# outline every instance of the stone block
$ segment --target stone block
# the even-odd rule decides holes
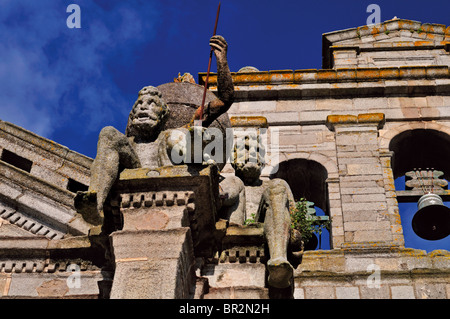
[[[392,234],[390,230],[390,229],[386,230],[362,230],[354,231],[354,234],[353,241],[358,242],[388,242],[392,241]]]
[[[298,124],[299,120],[299,113],[297,112],[278,112],[280,113],[272,112],[266,112],[268,113],[264,113],[264,115],[267,119],[269,125],[277,124],[290,125],[294,124]]]
[[[390,299],[390,290],[388,285],[384,285],[382,284],[378,286],[380,287],[370,287],[367,285],[362,285],[359,287],[360,291],[360,295],[361,299]]]
[[[84,298],[97,298],[99,294],[99,287],[98,282],[103,280],[103,275],[98,271],[94,272],[90,271],[80,272],[78,279],[72,279],[73,274],[69,272],[65,272],[49,274],[50,273],[16,273],[12,274],[8,297],[22,297],[59,298],[78,296]]]
[[[240,113],[253,113],[253,114],[257,113],[272,112],[276,110],[277,102],[275,101],[250,101],[246,102],[240,102],[239,105],[239,109]]]
[[[111,294],[111,298],[142,299],[142,298],[161,299],[188,298],[195,284],[194,261],[194,255],[190,231],[188,227],[169,230],[121,231],[112,233],[111,238],[116,267]]]
[[[348,194],[352,195],[363,194],[372,194],[370,195],[379,194],[384,194],[386,190],[382,187],[373,187],[367,186],[369,187],[342,187],[341,190],[341,194]],[[360,195],[363,196],[365,195]]]
[[[427,96],[426,99],[428,108],[429,107],[439,107],[444,106],[444,100],[442,96]]]
[[[9,274],[4,273],[0,273],[0,296],[7,296],[10,288],[11,279],[11,275]]]
[[[341,110],[339,111],[346,110],[351,110],[352,108],[352,100],[350,99],[319,99],[317,100],[316,101],[316,109],[319,110]]]
[[[360,132],[362,133],[342,134],[337,134],[336,137],[336,143],[339,145],[357,145],[374,144],[378,144],[377,137],[377,135],[370,132]]]
[[[371,266],[375,264],[375,259],[373,258],[363,257],[359,257],[349,256],[345,258],[345,270],[348,272],[359,272],[363,271],[363,272],[367,271],[369,266]]]
[[[415,299],[415,296],[413,287],[411,286],[401,285],[403,286],[392,286],[390,287],[391,291],[391,295],[392,299]]]
[[[372,194],[368,192],[366,192],[368,193],[363,195],[355,194],[351,195],[353,203],[354,202],[382,202],[386,201],[386,195],[384,194]]]
[[[305,291],[305,299],[335,299],[335,292],[334,287],[330,286],[323,286],[311,287],[308,286],[304,287]]]
[[[347,174],[350,175],[369,175],[382,174],[381,164],[377,163],[379,164],[348,164],[347,167]]]
[[[265,265],[260,263],[220,263],[216,265],[210,264],[205,266],[202,271],[201,276],[208,278],[209,285],[213,288],[236,287],[256,287],[265,288],[265,271],[266,273]]]
[[[315,100],[302,100],[298,101],[286,100],[281,100],[276,102],[276,111],[282,112],[291,111],[297,112],[300,111],[314,111],[315,109],[316,104]]]
[[[357,287],[336,287],[336,299],[360,299],[360,295],[359,288]]]
[[[235,287],[227,288],[210,288],[208,293],[204,295],[204,299],[269,299],[269,294],[267,288],[240,287],[234,288]]]
[[[382,230],[390,230],[390,222],[388,221],[376,222],[378,221],[358,221],[356,222],[345,222],[344,227],[345,231],[357,231]]]
[[[299,287],[295,287],[293,296],[295,300],[296,299],[305,299],[305,294],[304,289]]]
[[[415,293],[417,297],[417,299],[446,299],[446,293],[445,284],[443,283],[439,284],[435,283],[430,283],[425,282],[421,283],[415,283]]]
[[[344,203],[346,202],[342,203],[342,207],[344,212],[344,216],[347,211],[373,211],[386,210],[387,208],[386,203],[373,202],[359,203]]]

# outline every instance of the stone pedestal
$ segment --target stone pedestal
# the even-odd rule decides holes
[[[265,244],[264,231],[261,223],[250,226],[246,226],[234,225],[227,228],[226,233],[222,241],[222,248],[221,253],[207,263],[202,271],[202,276],[208,278],[209,284],[209,293],[204,296],[205,299],[265,299],[269,298],[269,290],[266,286],[266,267]]]
[[[196,257],[211,257],[214,250],[214,237],[216,214],[216,203],[218,196],[218,178],[217,169],[213,166],[196,169],[185,166],[165,167],[154,170],[146,169],[124,170],[111,192],[111,214],[105,218],[113,219],[120,229],[110,234],[112,251],[115,264],[115,273],[110,298],[119,298],[136,299],[141,298],[158,299],[189,298],[194,295],[196,281],[194,265]]]
[[[175,229],[165,230],[145,230],[133,231],[127,230],[116,232],[111,235],[116,267],[111,294],[111,299],[166,299],[189,298],[195,282],[194,263],[194,258],[191,235],[188,226]]]

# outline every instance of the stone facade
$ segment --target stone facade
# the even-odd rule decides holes
[[[378,25],[333,32],[323,35],[324,70],[292,70],[239,72],[233,74],[237,98],[229,112],[231,117],[265,116],[270,130],[277,130],[280,144],[268,147],[279,151],[280,163],[319,163],[326,171],[326,204],[321,207],[332,219],[331,250],[306,251],[295,273],[294,298],[450,298],[450,253],[442,248],[429,253],[405,247],[402,224],[398,204],[405,191],[395,189],[394,180],[408,169],[397,150],[395,138],[402,133],[426,130],[432,140],[434,132],[441,132],[448,136],[450,127],[448,115],[450,108],[450,56],[449,52],[450,28],[442,25],[424,24],[407,20],[391,20]],[[273,176],[272,167],[263,171],[267,179]],[[370,281],[379,278],[379,284],[375,287]],[[395,158],[399,160],[396,172],[393,165]],[[199,74],[200,83],[204,80],[204,74]],[[445,196],[449,192],[445,189],[441,194]]]
[[[234,127],[260,127],[250,119],[265,117],[268,134],[270,152],[278,155],[278,172],[274,162],[264,168],[262,178],[285,177],[297,198],[306,194],[332,219],[329,250],[304,251],[295,273],[294,286],[283,292],[268,288],[266,264],[268,255],[262,224],[258,223],[250,226],[234,225],[218,218],[216,202],[219,190],[217,171],[189,173],[182,167],[153,170],[127,170],[122,173],[110,199],[109,223],[113,233],[107,239],[82,219],[73,206],[75,192],[86,188],[89,183],[91,159],[6,122],[0,122],[0,294],[2,298],[220,298],[373,299],[421,298],[450,299],[450,253],[442,248],[429,253],[405,246],[399,203],[406,195],[395,188],[394,179],[424,161],[408,162],[401,153],[403,142],[420,131],[450,143],[450,27],[396,19],[379,24],[323,34],[323,69],[263,71],[247,68],[232,74],[236,99],[228,112]],[[217,77],[212,73],[208,87],[215,92]],[[230,164],[221,171],[223,176],[234,175]],[[445,145],[441,154],[448,160],[450,153]],[[443,163],[444,176],[448,178],[450,173]],[[199,76],[200,85],[206,78],[202,72]],[[449,190],[442,190],[442,196],[450,195]]]

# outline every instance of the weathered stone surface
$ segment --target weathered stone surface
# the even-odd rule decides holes
[[[204,299],[269,299],[269,293],[267,288],[259,288],[247,287],[243,288],[239,287],[233,287],[229,288],[210,288],[209,293],[204,296]]]
[[[216,265],[211,264],[206,266],[202,271],[202,276],[207,277],[211,288],[238,287],[254,287],[265,288],[265,277],[266,269],[264,264],[260,263],[236,263],[220,263]]]
[[[401,133],[416,130],[436,131],[445,136],[450,135],[450,82],[448,45],[444,41],[450,40],[448,27],[396,19],[373,26],[367,26],[325,34],[324,70],[295,70],[261,71],[254,69],[233,73],[236,103],[229,109],[229,115],[239,119],[232,124],[241,127],[268,127],[269,132],[278,132],[278,141],[270,139],[271,160],[287,161],[299,159],[317,162],[325,168],[324,186],[327,191],[323,205],[332,218],[331,251],[304,251],[301,263],[295,271],[294,297],[303,299],[316,298],[450,298],[450,253],[441,250],[430,253],[404,248],[403,232],[399,212],[398,197],[405,194],[395,192],[394,179],[398,174],[394,166],[400,155],[391,153],[391,141]],[[218,189],[196,188],[192,185],[203,176],[179,167],[164,168],[124,170],[118,180],[128,188],[125,197],[112,199],[117,229],[124,228],[112,239],[117,265],[112,297],[149,298],[201,297],[210,298],[267,298],[264,264],[270,256],[265,256],[263,229],[216,223],[216,204],[210,199],[220,193]],[[85,185],[89,183],[92,160],[6,122],[0,122],[0,152],[11,151],[31,162],[30,172],[24,171],[6,161],[0,161],[0,237],[0,293],[7,297],[100,297],[99,286],[106,281],[98,268],[103,263],[84,259],[93,244],[92,236],[99,236],[99,229],[91,229],[88,238],[89,225],[76,218],[73,206],[73,190],[68,189],[71,180]],[[176,83],[158,86],[171,110],[180,116],[165,123],[165,128],[177,127],[189,122],[201,99],[204,84]],[[190,230],[197,241],[205,224],[207,230],[224,239],[213,264],[205,263],[207,258],[193,266],[193,255],[203,250],[192,250],[187,239]],[[70,273],[65,269],[75,256],[82,257],[76,262],[86,268],[82,273],[82,291],[76,291],[64,284]],[[246,185],[248,204],[247,217],[258,210],[262,190]],[[207,102],[215,101],[217,89],[217,74],[211,74]],[[138,151],[146,161],[154,157],[156,149],[143,147]],[[193,267],[199,267],[208,279],[194,280]],[[296,174],[289,169],[295,184],[305,178],[305,174]],[[135,189],[150,182],[155,184],[153,189]],[[202,241],[213,247],[212,238],[205,236]],[[221,124],[222,129],[231,126],[226,118]],[[263,171],[266,179],[273,173],[270,168]],[[205,219],[195,213],[207,212]],[[168,185],[160,181],[172,177]],[[183,195],[186,189],[195,195]],[[205,80],[205,74],[200,74],[200,82]],[[76,235],[71,239],[60,239]]]
[[[15,273],[11,276],[7,294],[5,296],[18,298],[25,297],[54,298],[71,298],[75,297],[84,298],[99,298],[99,287],[98,282],[102,281],[104,278],[100,271],[95,272],[80,272],[78,279],[72,279],[73,273],[69,272],[49,274],[47,273],[38,274],[32,273]]]
[[[392,299],[415,299],[414,291],[413,287],[409,286],[393,286],[392,285],[391,290]]]
[[[168,105],[171,112],[177,116],[172,116],[166,121],[162,130],[172,129],[181,127],[191,120],[197,108],[201,105],[203,93],[203,87],[196,84],[183,82],[185,83],[166,83],[157,87],[161,93],[164,100]],[[223,114],[210,126],[223,130],[231,127],[230,119],[229,119],[228,114]],[[211,91],[207,91],[205,102],[206,105],[217,98]]]
[[[111,235],[116,267],[113,284],[111,291],[111,298],[140,299],[161,299],[188,298],[195,285],[194,256],[191,237],[189,228],[179,228],[170,230],[157,230],[123,231],[115,232]]]

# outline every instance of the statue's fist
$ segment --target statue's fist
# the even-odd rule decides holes
[[[226,41],[223,36],[218,35],[216,35],[210,38],[210,45],[214,51],[216,58],[218,62],[226,62],[227,51],[228,45]]]

